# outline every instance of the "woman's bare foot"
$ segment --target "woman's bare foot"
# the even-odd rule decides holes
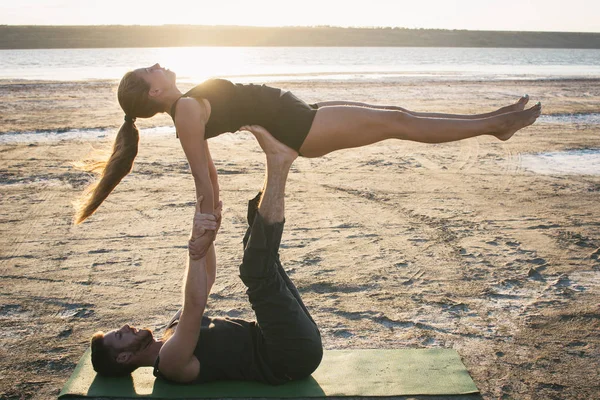
[[[541,103],[539,102],[529,109],[505,114],[499,117],[505,117],[504,126],[497,131],[494,136],[503,141],[510,139],[515,132],[534,123],[541,113]]]
[[[499,109],[492,114],[496,115],[499,115],[512,112],[521,111],[525,109],[525,107],[529,100],[529,96],[526,94],[519,98],[517,102],[508,106],[503,107]]]
[[[248,125],[240,128],[240,130],[246,130],[251,132],[256,138],[260,146],[267,156],[267,161],[274,161],[280,163],[292,163],[298,156],[298,152],[275,139],[264,127],[257,125]]]

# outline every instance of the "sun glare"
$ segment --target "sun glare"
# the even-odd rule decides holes
[[[178,76],[178,81],[189,82],[201,82],[212,77],[232,77],[239,76],[241,72],[244,75],[259,75],[264,71],[259,71],[252,67],[261,64],[251,58],[256,57],[256,52],[251,52],[247,51],[243,48],[238,48],[235,52],[228,48],[218,47],[192,47],[188,48],[166,48],[156,49],[156,58],[164,66],[176,72]]]

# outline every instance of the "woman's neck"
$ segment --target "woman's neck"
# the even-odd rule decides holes
[[[162,97],[161,102],[163,107],[163,111],[169,113],[173,104],[182,96],[182,92],[174,86],[172,89],[167,92],[164,93]]]

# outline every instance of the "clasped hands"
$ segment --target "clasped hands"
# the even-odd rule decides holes
[[[200,196],[197,200],[193,221],[193,225],[188,245],[189,256],[193,260],[198,260],[204,257],[208,251],[217,234],[221,224],[222,202],[220,202],[215,210],[214,214],[201,213],[201,204],[204,196]]]

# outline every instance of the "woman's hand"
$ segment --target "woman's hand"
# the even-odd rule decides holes
[[[191,259],[196,260],[200,259],[205,256],[215,238],[218,229],[220,225],[220,217],[218,222],[214,214],[205,214],[201,213],[201,203],[204,197],[200,196],[197,201],[196,206],[196,211],[193,220],[193,225],[190,239],[188,245],[189,255]],[[221,203],[218,208],[220,216]]]
[[[216,236],[220,228],[222,219],[222,210],[223,204],[221,200],[218,205],[215,209],[213,214],[202,214],[197,207],[196,212],[194,218],[194,224],[192,232],[192,237],[197,238],[205,234],[207,230],[214,230]]]
[[[219,203],[217,207],[215,209],[215,213],[214,215],[216,219],[216,224],[215,235],[217,234],[220,228],[222,219],[222,211],[223,205],[222,201],[219,201]]]

